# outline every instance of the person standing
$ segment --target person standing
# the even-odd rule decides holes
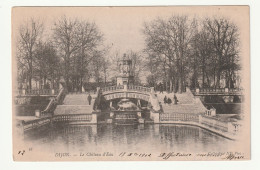
[[[175,94],[174,95],[174,104],[177,104],[178,102],[178,100]]]
[[[164,103],[165,105],[168,101],[167,102],[167,97],[165,95],[164,99]]]
[[[92,98],[90,94],[89,93],[88,98],[89,105],[91,105],[91,102]]]
[[[168,105],[169,104],[173,103],[172,102],[172,101],[169,97],[167,100]]]
[[[160,82],[159,86],[160,90],[160,93],[163,93],[163,86],[161,82]]]

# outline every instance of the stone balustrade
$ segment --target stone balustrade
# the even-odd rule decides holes
[[[56,115],[52,117],[45,117],[28,121],[24,122],[21,122],[20,126],[24,132],[34,129],[39,128],[45,126],[49,126],[50,123],[59,123],[59,122],[71,124],[75,123],[78,124],[82,123],[87,124],[96,124],[97,122],[97,115],[95,114],[69,114],[67,115]]]
[[[111,86],[102,88],[102,92],[104,93],[108,92],[121,91],[138,91],[142,92],[149,93],[151,92],[151,88],[147,87],[139,86],[130,85],[126,86],[123,85],[119,86]]]
[[[197,88],[192,90],[190,91],[192,91],[194,95],[242,95],[243,89],[233,88],[235,89],[229,88]]]
[[[16,95],[21,96],[30,96],[45,95],[57,95],[59,93],[59,89],[24,89],[16,91]]]
[[[95,120],[93,119],[97,120],[95,118],[96,114],[69,114],[65,115],[56,115],[53,117],[53,121],[56,122],[68,122],[83,121],[92,122],[92,119]],[[97,123],[96,121],[95,123]]]
[[[51,118],[50,117],[46,117],[46,118],[37,119],[29,121],[22,123],[22,127],[24,132],[37,128],[39,128],[49,124],[51,122]]]
[[[222,121],[218,119],[211,116],[204,115],[200,114],[192,114],[172,113],[171,114],[165,113],[155,113],[151,112],[151,118],[154,122],[155,123],[166,124],[170,123],[179,124],[185,124],[198,126],[209,130],[213,132],[221,135],[231,139],[235,139],[237,133],[241,127],[240,126],[240,125],[233,122],[230,122]]]
[[[173,114],[160,114],[160,122],[163,123],[165,121],[188,121],[199,122],[199,115],[191,114],[181,113],[175,114],[175,113]]]

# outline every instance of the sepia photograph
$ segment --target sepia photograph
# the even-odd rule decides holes
[[[12,123],[13,161],[242,161],[251,159],[250,86],[250,41],[249,6],[176,6],[78,7],[12,7],[11,20],[12,38]]]

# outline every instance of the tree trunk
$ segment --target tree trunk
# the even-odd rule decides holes
[[[32,89],[32,76],[30,74],[28,78],[29,84],[29,89]]]
[[[216,88],[220,88],[220,79],[221,73],[218,69],[217,74],[216,87]]]
[[[172,78],[170,78],[170,89],[169,90],[171,94],[172,91],[172,87],[173,83],[172,82]]]

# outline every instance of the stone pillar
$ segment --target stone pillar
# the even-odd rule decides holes
[[[97,87],[96,90],[98,93],[100,89],[100,87]]]
[[[97,125],[91,125],[92,135],[95,135],[93,136],[97,135]]]
[[[225,93],[228,93],[229,91],[229,89],[227,88],[225,88]]]
[[[110,114],[110,118],[113,118],[114,116],[114,112],[111,111]]]
[[[199,115],[199,124],[202,124],[203,120],[203,119],[202,115]]]
[[[82,91],[84,94],[85,90],[85,89],[82,85]]]
[[[142,117],[141,112],[137,112],[138,120],[139,123],[142,124],[144,123],[144,119]]]
[[[127,91],[127,85],[126,84],[122,85],[124,86],[124,89],[122,90]]]
[[[233,133],[234,133],[235,129],[236,130],[234,125],[230,122],[228,122],[228,132]]]
[[[143,118],[139,118],[138,121],[138,123],[143,124],[144,124],[144,119]]]
[[[140,119],[141,117],[141,112],[137,112],[137,115]]]
[[[55,90],[53,89],[51,89],[51,94],[54,95],[55,94]]]
[[[155,93],[154,88],[155,87],[151,87],[151,93]]]
[[[39,118],[41,114],[40,111],[41,110],[35,110],[35,116]]]
[[[215,108],[211,108],[210,111],[211,115],[210,113],[211,116],[216,116],[216,109]]]
[[[25,95],[26,94],[26,90],[24,89],[22,89],[22,94]]]
[[[96,124],[97,124],[97,114],[96,113],[92,113],[92,116],[91,123]]]
[[[230,96],[230,101],[232,104],[234,100],[234,96]]]
[[[137,104],[138,107],[141,107],[141,104],[140,99],[138,99]]]
[[[228,103],[229,101],[229,96],[224,96],[223,99],[225,103]]]
[[[63,88],[62,84],[60,82],[59,85],[59,89]]]
[[[159,113],[157,112],[150,111],[150,117],[154,122],[155,123],[160,123]]]

